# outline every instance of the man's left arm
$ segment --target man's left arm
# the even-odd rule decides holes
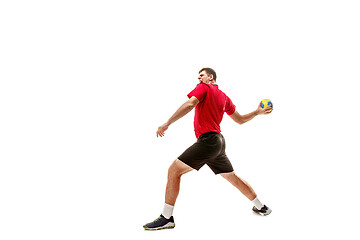
[[[164,133],[172,123],[173,123],[184,116],[192,110],[199,102],[199,100],[194,96],[193,96],[181,106],[179,108],[170,118],[168,121],[159,127],[156,133],[157,137],[163,137],[164,135]]]

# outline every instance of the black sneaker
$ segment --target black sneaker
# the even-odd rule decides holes
[[[160,215],[157,219],[150,223],[148,223],[143,226],[145,230],[156,230],[167,229],[174,228],[175,226],[174,219],[172,215],[169,220],[162,215]]]
[[[257,213],[261,215],[268,215],[273,211],[265,205],[259,210],[254,206],[252,210]]]

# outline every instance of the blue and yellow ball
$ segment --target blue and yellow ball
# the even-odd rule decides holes
[[[265,108],[269,106],[271,107],[271,110],[267,111],[268,112],[272,112],[273,108],[273,103],[268,99],[263,99],[261,102],[261,108]]]

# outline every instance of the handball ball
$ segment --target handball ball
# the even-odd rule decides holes
[[[265,108],[269,106],[271,106],[271,110],[267,111],[270,112],[273,110],[273,106],[272,102],[268,99],[263,99],[261,102],[261,108]]]

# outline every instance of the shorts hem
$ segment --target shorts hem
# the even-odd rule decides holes
[[[200,167],[199,169],[195,168],[192,166],[191,166],[183,160],[180,159],[180,158],[176,158],[188,166],[195,170],[199,171]]]
[[[230,173],[235,171],[233,170],[229,171],[223,171],[216,173],[214,171],[215,176],[216,175],[224,173]]]

